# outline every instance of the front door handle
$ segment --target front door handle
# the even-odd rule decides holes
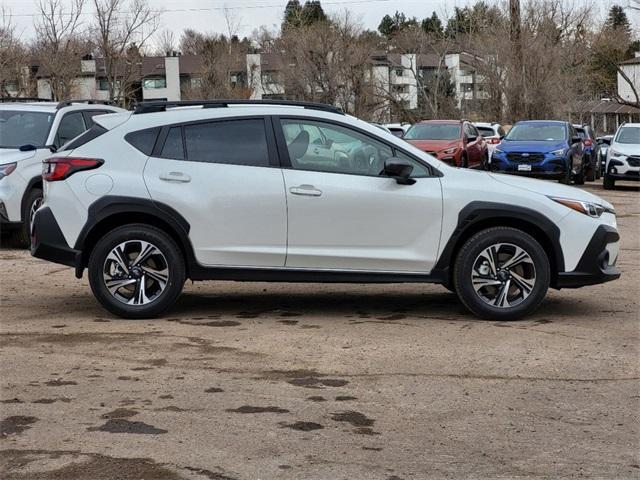
[[[186,183],[191,181],[191,177],[183,172],[171,171],[173,172],[163,173],[159,176],[160,180],[171,182],[177,182]]]
[[[313,185],[304,184],[299,186],[290,188],[290,192],[295,195],[309,196],[318,197],[322,195],[322,191],[314,187]]]

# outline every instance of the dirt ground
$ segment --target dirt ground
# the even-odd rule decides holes
[[[72,269],[35,259],[23,251],[0,248],[0,479],[9,480],[68,479],[72,480],[281,479],[365,479],[558,478],[573,477],[615,479],[640,478],[639,383],[640,193],[636,185],[611,192],[595,184],[585,187],[616,205],[622,240],[619,263],[623,276],[619,281],[577,290],[551,291],[538,313],[523,321],[505,323],[477,320],[464,311],[454,295],[435,285],[312,285],[217,282],[189,284],[174,310],[165,318],[153,321],[125,321],[110,316],[93,299],[86,280],[75,280]]]

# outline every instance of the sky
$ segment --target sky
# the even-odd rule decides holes
[[[250,36],[258,27],[265,26],[271,30],[278,30],[287,0],[150,0],[149,4],[155,9],[162,10],[160,30],[173,30],[177,42],[184,28],[189,28],[204,32],[226,33],[225,13],[225,7],[237,25],[238,36]],[[321,0],[325,12],[339,14],[347,8],[366,28],[375,30],[384,14],[392,14],[397,10],[404,12],[408,17],[415,16],[421,19],[436,11],[441,18],[451,13],[456,6],[462,7],[475,1],[469,0]],[[33,24],[37,19],[37,0],[0,0],[0,5],[11,14],[11,20],[22,40],[31,40],[35,35]],[[602,15],[614,1],[613,0],[567,0],[593,4]],[[83,20],[86,24],[92,21],[91,0],[87,0]],[[495,3],[502,0],[484,0],[488,3]],[[60,0],[69,5],[72,0]],[[619,0],[618,3],[626,3],[628,0]]]

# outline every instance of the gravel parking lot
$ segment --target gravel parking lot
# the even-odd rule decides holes
[[[639,384],[640,196],[636,185],[608,192],[598,184],[585,187],[615,204],[622,238],[619,281],[578,290],[551,291],[539,312],[524,321],[505,323],[477,320],[465,312],[452,293],[433,285],[317,285],[216,282],[190,284],[169,317],[153,321],[124,321],[108,315],[93,299],[86,278],[76,281],[72,269],[38,260],[23,251],[1,248],[0,477],[6,479],[158,480],[163,479],[319,479],[560,478],[640,478]]]

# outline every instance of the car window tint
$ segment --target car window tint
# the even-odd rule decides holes
[[[477,129],[482,136],[485,137],[489,137],[494,136],[496,135],[493,129],[489,127],[477,127]]]
[[[113,112],[106,110],[97,110],[93,111],[84,111],[83,113],[85,118],[85,122],[87,126],[87,128],[91,128],[94,124],[93,117],[110,113],[114,113]]]
[[[78,136],[86,130],[82,112],[75,112],[64,115],[58,127],[56,138],[56,145],[61,146],[70,140]]]
[[[107,132],[108,130],[99,125],[95,124],[90,128],[72,141],[67,143],[64,147],[59,150],[60,151],[72,150],[78,148],[83,145],[97,138]]]
[[[151,155],[161,127],[156,127],[133,132],[125,135],[125,140],[141,152],[147,155]]]
[[[385,160],[394,157],[392,148],[383,143],[352,129],[333,124],[311,120],[283,119],[281,121],[292,167],[299,170],[306,170],[335,173],[377,176],[383,173]],[[428,176],[428,169],[404,154],[405,158],[414,164],[415,173],[419,176]],[[312,131],[317,131],[322,139],[321,143],[311,142],[311,135]]]
[[[184,135],[188,160],[215,163],[265,167],[269,166],[269,158],[264,119],[244,119],[197,124],[184,126]]]
[[[167,136],[160,156],[166,158],[176,159],[181,160],[185,158],[184,154],[184,150],[182,134],[182,127],[172,127],[169,131]]]

